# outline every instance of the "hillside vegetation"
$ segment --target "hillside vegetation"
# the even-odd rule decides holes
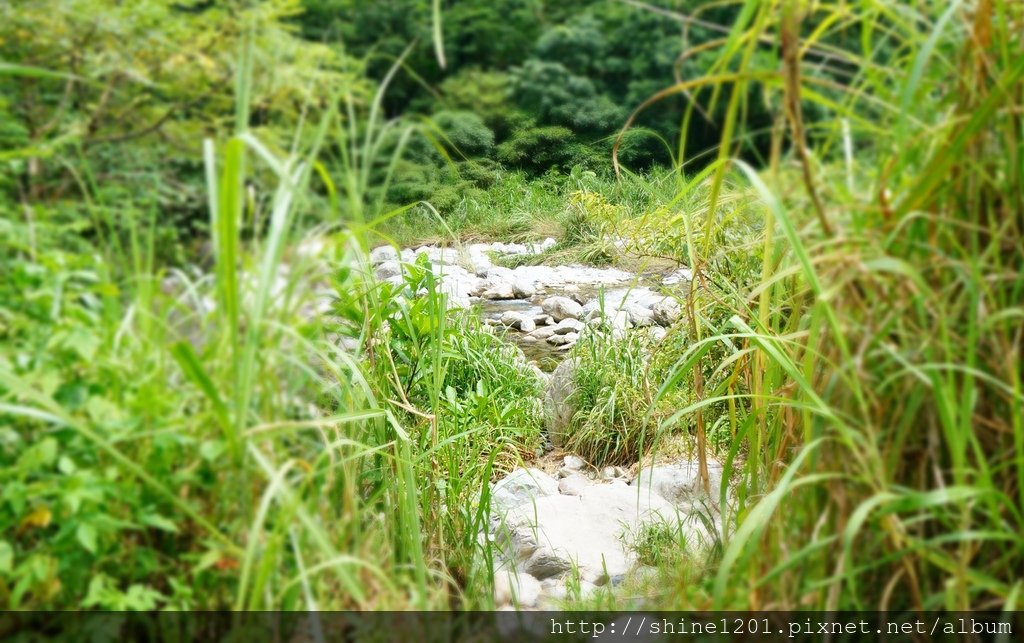
[[[789,0],[623,2],[272,0],[261,2],[43,0],[0,5],[0,607],[12,609],[489,609],[495,607],[489,528],[491,483],[546,453],[545,378],[483,320],[478,306],[457,310],[423,254],[392,281],[375,278],[368,253],[381,245],[467,247],[476,241],[555,242],[539,254],[502,258],[509,266],[582,264],[659,275],[689,267],[689,287],[666,290],[682,312],[659,339],[635,333],[576,343],[578,409],[569,422],[567,446],[596,466],[629,466],[666,452],[720,464],[732,490],[713,500],[722,523],[706,556],[692,557],[668,531],[638,533],[629,545],[658,574],[635,592],[647,607],[667,609],[1020,609],[1024,557],[1024,5],[1011,0],[816,2]],[[567,605],[606,608],[637,607],[610,590]]]

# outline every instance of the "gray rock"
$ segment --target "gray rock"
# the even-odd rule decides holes
[[[587,303],[587,299],[582,293],[577,291],[578,292],[570,292],[567,297],[581,306],[586,303]]]
[[[516,469],[503,479],[496,483],[491,490],[491,501],[492,507],[501,513],[526,504],[531,504],[539,498],[558,494],[558,484],[556,480],[539,469],[531,468],[529,469]]]
[[[631,327],[629,314],[625,311],[616,311],[613,315],[608,318],[609,324],[613,331],[617,330],[619,331],[623,331]]]
[[[668,297],[656,303],[655,303],[652,309],[654,321],[662,326],[669,326],[678,321],[681,316],[681,307],[678,301],[673,298]]]
[[[526,333],[534,331],[536,327],[532,319],[522,313],[514,311],[505,311],[499,319],[502,325],[516,329]]]
[[[653,341],[658,342],[662,340],[666,336],[668,331],[666,329],[659,326],[653,326],[648,329],[649,336]]]
[[[377,279],[380,280],[386,280],[393,277],[399,277],[402,273],[402,269],[400,263],[396,260],[388,260],[377,265],[374,272]]]
[[[547,384],[545,398],[545,405],[546,427],[549,438],[554,446],[560,446],[563,442],[564,432],[572,418],[575,410],[570,398],[575,389],[573,378],[578,362],[578,358],[570,358],[561,362],[550,375]]]
[[[571,567],[571,563],[550,550],[541,548],[535,551],[523,565],[523,569],[529,574],[534,577],[541,580],[559,576],[568,571]]]
[[[480,295],[483,299],[492,300],[500,300],[515,299],[516,297],[514,289],[511,283],[504,281],[496,281],[491,280],[490,284]]]
[[[511,282],[512,284],[513,290],[517,298],[528,299],[534,296],[536,292],[536,290],[530,282],[522,279],[515,279]]]
[[[400,258],[400,254],[394,247],[387,245],[372,249],[369,254],[369,258],[372,265],[376,266],[383,263],[391,261],[397,262]]]
[[[559,322],[554,328],[554,334],[559,335],[563,335],[571,333],[579,333],[584,327],[584,323],[570,317]]]
[[[653,311],[638,304],[629,304],[626,309],[629,318],[629,322],[635,327],[641,327],[652,326],[654,323]]]
[[[545,340],[554,335],[555,333],[555,328],[548,326],[546,327],[537,328],[529,335],[537,340]]]
[[[564,600],[567,595],[566,587],[564,582],[553,578],[549,578],[541,581],[542,593],[542,598],[555,601]]]
[[[542,304],[543,311],[552,317],[557,323],[567,318],[578,319],[582,311],[582,306],[576,302],[566,297],[558,296],[547,298]]]
[[[563,335],[553,335],[547,338],[547,342],[552,345],[558,346],[575,343],[579,337],[578,333],[570,332]]]

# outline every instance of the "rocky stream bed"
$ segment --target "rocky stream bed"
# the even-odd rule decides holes
[[[556,609],[566,597],[584,598],[602,586],[615,588],[656,571],[639,563],[636,552],[627,544],[646,526],[659,523],[684,534],[688,555],[701,556],[714,538],[709,529],[720,529],[717,510],[722,482],[722,468],[709,462],[709,490],[701,483],[696,461],[661,462],[636,469],[635,475],[620,467],[595,468],[574,454],[563,454],[556,471],[547,473],[536,466],[517,469],[491,487],[491,528],[479,537],[493,546],[495,602],[502,609]],[[450,307],[478,307],[484,322],[519,346],[546,381],[547,436],[554,448],[560,446],[560,434],[571,416],[572,373],[576,360],[565,358],[585,333],[600,333],[617,340],[629,332],[645,332],[660,340],[681,315],[678,297],[689,287],[690,273],[685,267],[667,274],[634,274],[623,270],[580,265],[504,267],[496,264],[503,257],[541,253],[555,244],[554,238],[535,244],[479,243],[457,248],[427,246],[400,250],[387,246],[374,249],[370,257],[376,278],[402,285],[403,266],[425,254]]]

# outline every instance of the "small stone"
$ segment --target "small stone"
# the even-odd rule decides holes
[[[572,470],[581,470],[586,466],[586,462],[581,457],[574,455],[568,455],[563,458],[563,464],[565,468]]]
[[[559,482],[559,492],[564,495],[581,496],[585,488],[590,482],[581,475],[574,473],[562,478]]]
[[[681,309],[680,304],[674,299],[668,297],[656,303],[652,308],[654,322],[662,326],[669,326],[676,322],[681,316]]]
[[[547,342],[552,345],[558,346],[575,343],[579,337],[579,333],[571,332],[563,335],[553,335],[547,338]]]
[[[494,575],[495,599],[495,604],[499,606],[516,605],[523,607],[535,607],[541,592],[541,586],[539,580],[528,574],[519,573],[512,571],[500,571]]]

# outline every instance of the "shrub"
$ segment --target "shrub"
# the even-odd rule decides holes
[[[563,169],[572,161],[573,154],[572,143],[574,139],[572,131],[567,128],[559,126],[535,127],[518,131],[507,141],[498,146],[497,159],[503,163],[524,169],[534,174],[541,174],[552,168]]]
[[[440,142],[457,155],[468,157],[489,156],[494,146],[494,134],[477,114],[467,111],[443,111],[434,114],[431,120],[444,136]]]

